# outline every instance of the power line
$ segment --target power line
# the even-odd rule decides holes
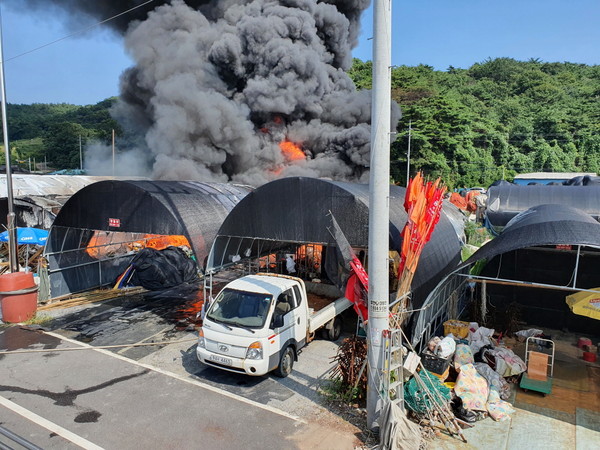
[[[137,9],[146,5],[153,2],[155,0],[149,0],[141,4],[133,7],[116,15],[74,32],[70,34],[53,41],[27,51],[12,57],[4,60],[6,62],[16,59],[44,48],[62,41],[77,35],[85,33],[91,29],[99,26]]]

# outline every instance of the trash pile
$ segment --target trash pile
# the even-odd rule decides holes
[[[39,245],[17,244],[17,259],[19,266],[23,270],[28,272],[37,273],[40,265],[46,265],[47,263],[45,259],[42,255],[44,250],[44,246]],[[7,243],[0,242],[0,274],[2,274],[10,271],[9,254],[9,247]]]
[[[444,337],[433,337],[419,356],[413,351],[407,351],[404,366],[404,403],[410,417],[422,426],[445,430],[466,442],[461,430],[489,416],[496,421],[506,420],[514,410],[511,404],[506,401],[511,395],[511,384],[517,383],[519,376],[527,370],[525,362],[503,343],[501,337],[494,337],[494,330],[480,326],[474,322],[469,323],[456,320],[451,320],[444,323]],[[416,370],[406,370],[408,366],[417,366]],[[415,359],[420,361],[414,365]]]
[[[22,270],[29,272],[38,273],[38,266],[47,264],[45,260],[42,256],[45,244],[48,237],[48,231],[43,229],[28,227],[18,227],[15,234],[17,253],[17,261]],[[9,240],[8,231],[0,232],[0,274],[10,271],[9,254]]]

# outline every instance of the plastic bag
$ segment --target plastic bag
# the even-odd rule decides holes
[[[538,329],[528,329],[526,330],[521,330],[516,332],[515,335],[517,336],[518,340],[522,342],[526,340],[528,337],[537,336],[543,334],[543,331]]]
[[[453,355],[456,349],[456,344],[452,336],[445,336],[439,343],[436,347],[434,353],[439,357],[446,359]]]

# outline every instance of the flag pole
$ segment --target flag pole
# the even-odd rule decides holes
[[[369,200],[368,273],[369,277],[368,296],[368,321],[367,325],[368,353],[367,426],[371,429],[378,428],[382,405],[380,393],[383,371],[382,332],[389,329],[389,219],[391,112],[391,0],[374,0],[373,27],[374,32],[373,47],[373,76]]]
[[[8,207],[7,224],[9,252],[9,266],[11,272],[19,272],[17,256],[15,220],[13,192],[9,142],[6,107],[6,95],[4,69],[5,64],[3,48],[2,29],[2,15],[0,9],[0,89],[2,93],[1,108],[2,121],[3,141],[5,152],[5,157],[6,161],[5,165],[6,171],[7,199]]]

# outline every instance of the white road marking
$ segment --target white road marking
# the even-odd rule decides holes
[[[160,368],[155,367],[148,364],[142,363],[104,349],[97,349],[90,345],[79,341],[68,338],[56,333],[47,331],[42,331],[46,334],[54,337],[60,340],[69,342],[73,344],[88,347],[93,350],[114,358],[119,359],[134,365],[148,369],[179,380],[208,390],[230,398],[262,409],[307,425],[305,420],[281,410],[234,394],[225,390],[218,388],[190,378],[186,378],[179,375]]]
[[[167,327],[162,330],[158,332],[153,335],[146,338],[136,343],[137,344],[144,343],[148,340],[153,338],[158,335],[164,333],[164,332],[172,329],[172,327]],[[126,347],[116,352],[119,354],[121,354],[134,347]]]
[[[0,405],[4,406],[7,408],[42,427],[85,449],[96,450],[103,450],[103,448],[68,430],[30,411],[7,399],[1,396],[0,397]]]

